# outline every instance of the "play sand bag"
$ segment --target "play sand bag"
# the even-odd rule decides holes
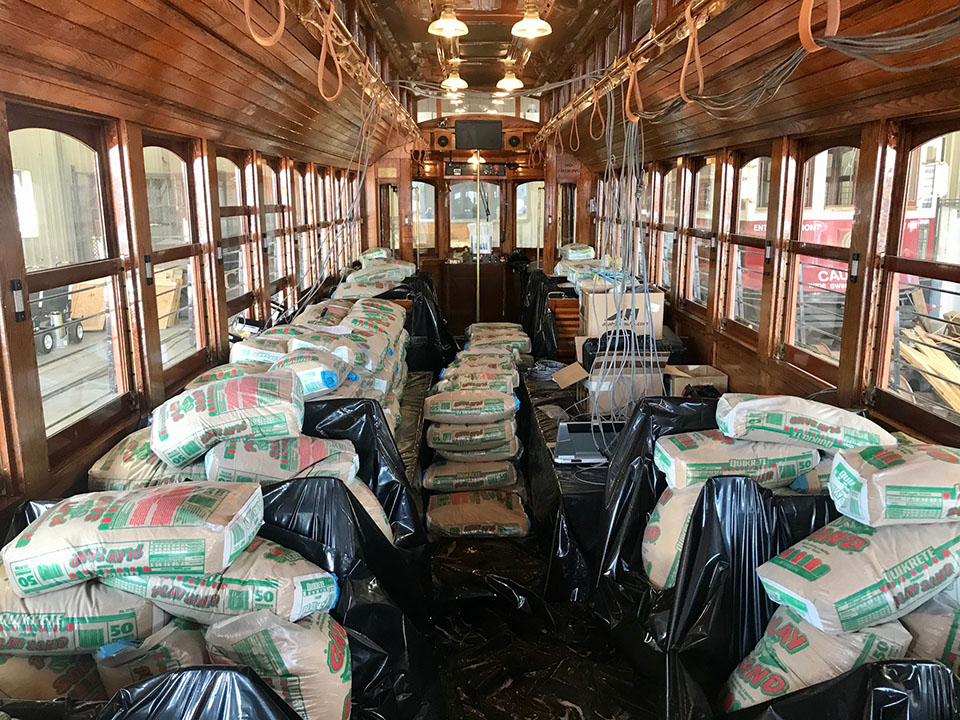
[[[833,456],[824,456],[827,452],[821,451],[821,462],[811,470],[791,482],[789,488],[798,493],[814,495],[829,495],[829,483],[832,471],[834,460]]]
[[[301,350],[315,350],[329,353],[341,359],[350,367],[354,369],[365,369],[370,361],[369,355],[366,349],[343,333],[331,333],[315,328],[315,332],[311,335],[295,337],[290,340],[290,351],[295,352]]]
[[[905,616],[901,620],[913,637],[913,641],[908,652],[909,657],[926,660],[936,660],[947,666],[956,674],[960,674],[960,583],[954,580],[948,588]]]
[[[86,581],[94,577],[126,573],[159,574],[207,574],[222,571],[250,543],[263,521],[263,501],[260,486],[255,484],[204,483],[161,486],[137,490],[80,494],[60,501],[27,526],[16,538],[3,548],[2,559],[13,590],[23,597]]]
[[[515,350],[521,353],[529,353],[531,350],[531,342],[528,336],[509,333],[503,333],[491,334],[488,333],[480,335],[475,335],[465,346],[466,349],[493,347]]]
[[[960,450],[938,445],[874,446],[840,451],[836,458],[829,484],[831,497],[842,514],[874,527],[888,525],[937,523],[947,521],[960,521]]]
[[[517,493],[506,490],[484,490],[432,495],[427,513],[427,526],[435,535],[456,537],[469,536],[505,537],[525,537],[529,530],[529,521],[523,509],[521,499]]]
[[[792,396],[764,396],[726,393],[717,404],[716,419],[720,430],[729,437],[750,440],[776,442],[833,450],[871,445],[896,445],[896,439],[874,422],[849,411],[825,404]]]
[[[372,310],[385,313],[397,315],[402,318],[406,318],[406,311],[404,307],[398,303],[386,299],[378,298],[367,298],[357,300],[352,307],[364,310]]]
[[[343,300],[354,298],[369,298],[383,293],[398,285],[399,281],[369,282],[349,282],[343,281],[335,289],[333,293],[334,298]]]
[[[512,395],[516,388],[511,375],[485,375],[463,376],[440,380],[433,388],[433,392],[447,392],[458,391],[462,392],[481,391],[494,391]]]
[[[0,697],[37,701],[50,701],[64,697],[79,700],[107,700],[110,696],[102,684],[93,659],[90,655],[24,656],[0,654]]]
[[[482,450],[498,447],[513,440],[516,436],[516,420],[501,420],[490,423],[465,425],[434,423],[428,426],[426,436],[427,446],[439,450]]]
[[[262,363],[272,363],[279,359],[288,352],[289,336],[284,335],[248,338],[239,343],[231,344],[229,359],[230,364],[243,362]]]
[[[206,476],[208,480],[222,482],[255,482],[263,484],[281,482],[295,478],[315,476],[312,470],[316,465],[326,460],[349,463],[356,470],[359,466],[359,460],[351,442],[346,440],[328,440],[300,435],[276,440],[248,439],[231,439],[217,445],[205,456]]]
[[[373,247],[363,251],[360,256],[361,260],[361,264],[366,261],[377,259],[391,259],[394,257],[394,253],[392,249],[387,247]]]
[[[448,461],[472,463],[477,462],[492,462],[514,460],[518,458],[522,451],[522,446],[519,440],[515,437],[504,444],[490,449],[472,449],[450,450],[441,448],[436,450],[437,454]]]
[[[443,392],[426,398],[424,404],[424,420],[452,424],[487,424],[498,420],[513,419],[519,408],[519,400],[514,395],[492,391],[477,391],[473,392]]]
[[[210,626],[205,634],[210,659],[216,664],[249,666],[304,720],[349,720],[352,666],[347,632],[326,613],[316,613],[295,623],[285,621],[266,611],[231,618]]]
[[[893,526],[874,529],[846,517],[840,517],[760,566],[757,573],[770,599],[779,604],[789,606],[818,629],[830,633],[852,631],[901,617],[936,595],[957,577],[960,546],[960,523]]]
[[[341,321],[341,326],[349,327],[353,331],[361,331],[381,334],[388,338],[391,345],[396,344],[404,325],[404,318],[398,315],[385,313],[370,309],[362,310],[355,308]]]
[[[655,466],[664,473],[670,486],[680,488],[703,483],[712,477],[723,475],[741,475],[753,478],[762,486],[773,488],[787,486],[795,478],[813,469],[820,461],[819,452],[815,449],[780,443],[733,440],[716,429],[660,437],[656,443],[654,455]]]
[[[354,271],[348,276],[348,282],[355,283],[388,282],[399,282],[416,273],[416,264],[394,259],[367,259],[363,261],[367,263],[362,269]]]
[[[430,465],[424,473],[422,480],[423,487],[429,490],[440,492],[454,492],[476,490],[492,490],[513,487],[517,479],[515,467],[511,462],[475,462],[469,463],[437,461]]]
[[[896,620],[858,631],[832,635],[820,632],[787,607],[780,606],[774,614],[758,644],[731,674],[721,694],[721,706],[725,712],[735,711],[774,699],[831,679],[868,662],[903,658],[911,641],[911,634]]]
[[[314,612],[326,612],[335,606],[338,596],[338,586],[335,578],[297,553],[271,541],[256,537],[224,572],[202,576],[172,575],[147,575],[104,578],[103,582],[109,586],[148,599],[171,615],[209,625],[231,616],[262,610],[267,610],[286,620],[294,621]]]
[[[558,252],[561,259],[567,261],[593,260],[596,256],[594,248],[589,245],[581,243],[569,243],[560,247]]]
[[[651,514],[645,529],[641,547],[644,569],[652,585],[658,589],[666,589],[674,586],[687,530],[690,523],[692,513],[703,486],[697,485],[676,489],[667,488],[661,495]]]
[[[492,332],[512,332],[516,334],[523,334],[523,328],[521,324],[509,322],[480,322],[478,323],[473,323],[466,328],[465,333],[465,337],[469,339],[478,333],[480,334]]]
[[[244,437],[273,439],[297,436],[301,431],[304,409],[301,385],[292,372],[280,371],[259,375],[247,376],[216,382],[179,394],[154,410],[151,440],[152,449],[165,463],[181,467],[199,458],[215,445],[228,439]]]
[[[302,387],[304,401],[312,401],[329,394],[338,387],[351,371],[345,360],[325,351],[303,349],[287,354],[271,366],[270,371],[289,370],[294,372]]]
[[[128,595],[93,581],[21,599],[14,591],[4,569],[0,566],[0,645],[4,653],[22,655],[91,653],[104,643],[120,640],[142,640],[164,625],[168,616],[146,600]]]
[[[441,371],[441,382],[449,381],[480,380],[495,381],[500,380],[508,383],[515,388],[519,385],[519,372],[515,369],[506,369],[499,367],[459,366],[454,364]]]
[[[130,434],[111,449],[92,466],[88,473],[88,490],[93,491],[120,490],[143,488],[176,483],[197,479],[187,465],[182,469],[167,465],[151,450],[151,428],[147,427]]]
[[[225,364],[202,373],[188,383],[184,389],[190,389],[216,381],[256,374],[261,374],[269,370],[270,364],[263,362],[238,362]]]
[[[100,648],[93,658],[97,672],[108,697],[112,696],[123,688],[172,670],[209,664],[202,626],[188,621],[176,619],[141,643],[127,641],[109,644]]]

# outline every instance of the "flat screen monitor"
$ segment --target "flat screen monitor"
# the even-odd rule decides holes
[[[458,120],[455,126],[456,150],[498,150],[502,148],[502,121],[474,120]]]

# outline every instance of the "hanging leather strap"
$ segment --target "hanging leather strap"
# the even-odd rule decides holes
[[[812,31],[812,13],[814,0],[802,0],[800,9],[798,34],[802,45],[810,54],[825,49],[816,44]],[[827,25],[823,36],[835,36],[839,29],[841,10],[840,0],[826,0],[827,6]]]
[[[685,56],[680,75],[679,90],[680,97],[687,103],[691,102],[685,88],[689,62],[693,59],[698,78],[698,94],[702,95],[704,88],[704,76],[699,47],[697,24],[692,15],[691,2],[685,9],[685,19],[688,32],[688,42]]]

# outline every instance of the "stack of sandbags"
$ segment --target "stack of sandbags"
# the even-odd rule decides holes
[[[522,507],[515,463],[521,450],[515,418],[519,403],[514,391],[519,380],[515,362],[521,331],[510,323],[484,332],[475,326],[468,329],[468,335],[474,338],[490,337],[489,332],[510,334],[502,343],[464,350],[442,374],[441,379],[425,402],[426,440],[437,458],[423,473],[423,487],[432,492],[427,515],[428,525],[438,535],[522,536],[528,532],[529,521]]]
[[[892,436],[874,423],[851,412],[816,402],[788,396],[759,397],[754,395],[725,394],[717,405],[717,422],[720,429],[664,436],[657,440],[654,453],[654,466],[664,474],[669,487],[662,495],[648,521],[641,547],[648,579],[657,588],[673,587],[690,518],[703,485],[711,476],[742,475],[755,479],[760,485],[780,491],[788,486],[798,492],[825,493],[835,451],[840,449],[857,447],[871,441],[896,441]]]

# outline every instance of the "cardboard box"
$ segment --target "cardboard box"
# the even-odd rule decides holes
[[[622,354],[600,354],[596,358],[589,376],[583,382],[589,393],[589,411],[604,416],[629,414],[634,403],[644,397],[658,397],[666,394],[664,384],[666,376],[650,365],[649,359],[644,363],[644,359],[637,357],[633,359],[635,364],[631,366],[629,356]]]
[[[667,365],[664,369],[666,388],[670,396],[680,396],[687,385],[708,385],[712,386],[722,393],[727,392],[729,378],[725,373],[709,365]]]
[[[649,332],[647,316],[647,304],[643,293],[635,293],[615,294],[611,292],[582,292],[580,296],[580,334],[590,337],[599,337],[602,333],[615,327],[618,312],[617,305],[619,301],[619,313],[623,318],[624,324],[629,325],[632,317],[636,318],[636,332],[641,335]],[[649,296],[652,328],[656,339],[662,338],[664,306],[664,294],[660,292],[650,292]]]
[[[573,363],[566,366],[552,375],[553,381],[562,389],[566,388],[588,377],[588,373],[584,369],[579,363]]]

